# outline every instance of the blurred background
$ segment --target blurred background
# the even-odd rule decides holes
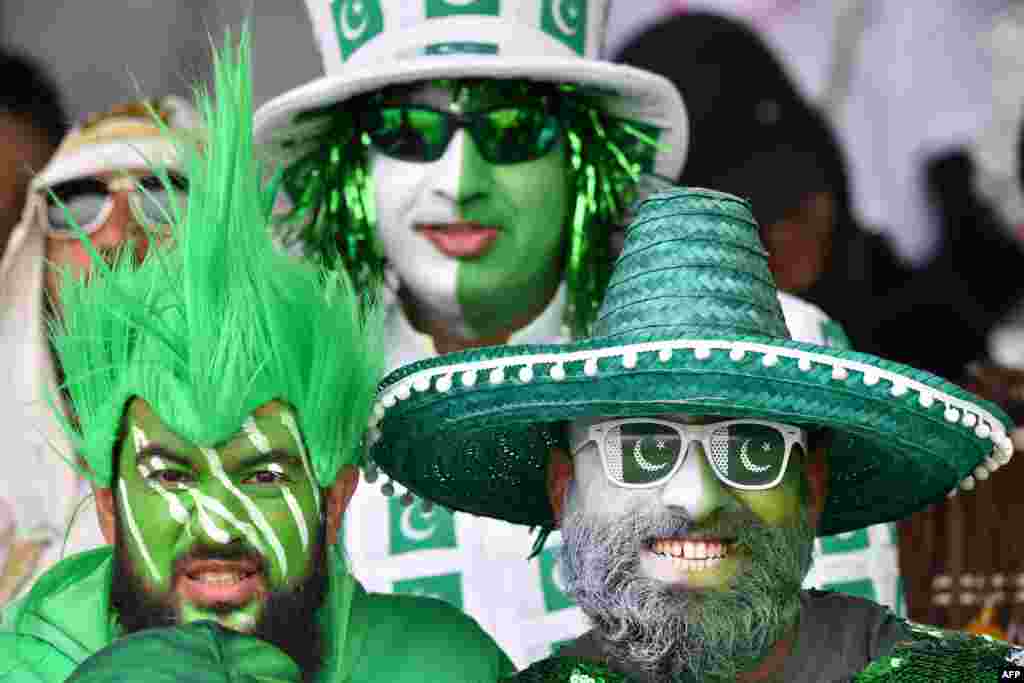
[[[690,110],[692,150],[680,181],[736,192],[752,198],[780,286],[812,300],[843,324],[855,346],[931,370],[983,393],[1024,418],[1024,325],[1018,322],[1024,290],[1024,209],[1020,181],[1020,125],[1024,95],[1024,7],[1007,0],[612,0],[605,56],[661,72],[677,84]],[[257,105],[323,73],[303,0],[188,0],[0,1],[0,47],[33,58],[55,81],[69,123],[119,102],[171,93],[187,95],[191,83],[208,77],[210,45],[248,16],[254,37],[254,92]],[[1024,642],[1024,518],[1022,458],[971,494],[959,496],[901,524],[901,563],[911,617],[947,627],[973,626]],[[30,162],[5,155],[6,172]]]

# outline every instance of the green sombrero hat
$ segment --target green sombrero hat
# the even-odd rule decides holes
[[[555,526],[545,489],[548,447],[563,441],[561,422],[578,418],[679,413],[761,418],[835,431],[830,453],[830,488],[818,534],[828,535],[905,517],[960,487],[968,489],[1010,460],[1014,448],[1007,434],[1012,423],[999,408],[932,374],[866,354],[791,340],[749,203],[733,196],[705,189],[672,189],[643,201],[629,228],[591,338],[570,344],[481,348],[425,360],[394,371],[381,383],[370,425],[371,458],[381,470],[419,496],[457,510],[528,525]]]

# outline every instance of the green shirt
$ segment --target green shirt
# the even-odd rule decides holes
[[[328,636],[328,650],[319,680],[332,683],[451,681],[473,683],[489,683],[515,672],[509,659],[475,621],[443,601],[413,596],[370,594],[352,580],[332,571],[327,600],[318,617],[326,634],[335,633],[337,624],[348,615],[348,637],[343,645]],[[0,680],[4,683],[62,683],[80,663],[120,635],[110,604],[110,587],[113,569],[112,549],[107,547],[69,557],[41,576],[26,599],[7,607],[0,623]],[[342,588],[348,580],[353,582],[350,611],[343,608]]]

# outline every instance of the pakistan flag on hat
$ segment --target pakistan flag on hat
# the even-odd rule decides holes
[[[578,418],[644,416],[673,413],[774,420],[808,428],[829,428],[835,434],[830,448],[828,496],[818,532],[824,536],[903,518],[960,487],[969,489],[1010,460],[1014,447],[1007,433],[1012,423],[999,408],[930,373],[861,353],[791,339],[748,202],[713,190],[681,188],[657,194],[641,204],[628,230],[591,338],[565,345],[506,346],[475,349],[421,361],[393,372],[381,383],[370,426],[371,456],[378,466],[417,495],[451,508],[523,524],[554,526],[545,488],[549,447],[563,443],[564,421]],[[644,459],[657,456],[641,449]]]
[[[510,79],[583,85],[605,96],[610,114],[642,123],[659,131],[660,146],[653,170],[664,177],[675,178],[681,171],[687,147],[687,118],[681,96],[669,81],[654,73],[597,59],[603,44],[609,0],[305,0],[327,75],[273,99],[256,112],[255,133],[260,143],[288,138],[298,115],[393,85],[440,79],[477,78]]]

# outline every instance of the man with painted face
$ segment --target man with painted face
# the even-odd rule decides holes
[[[0,267],[0,382],[5,389],[0,395],[0,405],[6,437],[5,476],[0,479],[0,606],[25,590],[34,578],[64,555],[104,544],[88,499],[88,482],[63,463],[54,451],[70,452],[72,448],[48,409],[47,396],[59,384],[61,373],[46,336],[45,315],[61,308],[57,269],[47,269],[47,263],[85,273],[93,267],[89,250],[72,229],[73,220],[89,235],[88,243],[109,260],[130,242],[139,261],[147,255],[150,240],[140,224],[148,219],[158,223],[170,197],[147,164],[165,164],[179,190],[187,187],[172,139],[162,136],[161,124],[177,135],[194,133],[198,116],[184,99],[172,96],[124,104],[88,118],[68,132],[50,161],[33,175],[19,223],[11,234]]]
[[[562,527],[560,567],[565,585],[591,619],[591,630],[517,676],[518,681],[784,681],[789,682],[994,680],[1024,654],[1004,643],[910,624],[870,600],[800,588],[812,560],[813,538],[900,518],[988,477],[1011,458],[1010,421],[998,408],[933,375],[862,353],[793,340],[784,319],[749,203],[730,195],[702,189],[673,189],[645,200],[628,230],[591,338],[564,345],[518,345],[461,352],[399,369],[381,382],[371,433],[371,456],[386,473],[410,485],[417,495],[447,506],[520,524]]]
[[[587,330],[611,268],[611,238],[645,173],[676,178],[686,153],[686,115],[681,99],[669,82],[651,73],[599,60],[608,0],[306,0],[328,75],[268,102],[256,114],[256,134],[285,161],[284,184],[296,208],[289,225],[311,259],[348,270],[359,287],[382,278],[388,283],[385,345],[389,369],[449,351],[495,344],[561,342]],[[355,496],[345,531],[355,573],[375,590],[437,594],[468,611],[522,664],[548,654],[551,643],[580,633],[586,623],[544,575],[524,559],[532,542],[527,530],[422,507],[399,493],[386,499],[367,485]],[[507,591],[494,593],[496,576],[501,576]],[[397,487],[386,481],[381,490],[392,493]]]
[[[165,220],[171,225],[170,244],[139,264],[129,250],[109,265],[92,249],[94,273],[85,280],[69,269],[62,271],[62,315],[50,327],[75,415],[69,420],[56,411],[96,486],[101,528],[113,547],[74,555],[52,568],[5,614],[0,639],[0,681],[62,681],[89,656],[124,635],[150,628],[208,620],[272,643],[298,665],[305,681],[491,681],[513,670],[507,658],[473,621],[443,602],[419,597],[368,595],[346,569],[338,533],[343,513],[356,486],[362,436],[381,363],[378,318],[371,305],[361,312],[359,298],[345,278],[283,255],[274,247],[268,227],[275,189],[260,186],[260,169],[253,159],[247,37],[238,49],[220,56],[216,66],[217,104],[200,95],[208,143],[185,147],[191,189],[187,211],[171,201]],[[175,193],[168,173],[157,170],[164,187]]]

